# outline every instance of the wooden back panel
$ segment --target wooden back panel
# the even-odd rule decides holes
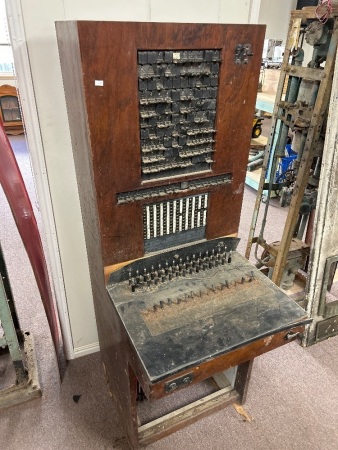
[[[77,143],[77,124],[76,108],[68,105],[74,151],[78,153],[77,160],[89,158],[94,188],[104,266],[141,257],[145,254],[144,223],[144,206],[157,202],[165,202],[174,199],[208,193],[208,208],[204,238],[210,239],[238,232],[245,176],[264,35],[265,26],[241,25],[96,22],[81,21],[70,23],[57,23],[57,29],[65,88],[77,79],[83,83],[83,98],[80,103],[85,104],[86,122],[89,148],[81,148]],[[180,173],[169,178],[145,180],[142,172],[140,131],[139,52],[201,50],[219,50],[221,61],[219,65],[213,161],[209,170],[202,173]],[[235,53],[237,44],[251,44],[253,55],[247,58],[247,64],[236,64]],[[66,53],[77,51],[79,63],[76,70],[67,66],[66,61],[73,57]],[[119,200],[119,195],[131,192],[137,198],[137,192],[141,192],[140,198],[125,202]],[[228,176],[228,181],[223,183],[207,183],[209,178],[214,181]],[[78,177],[79,189],[91,180]],[[205,181],[207,187],[194,184],[190,183],[201,179]],[[150,194],[152,189],[160,193],[157,197]],[[61,45],[71,39],[73,46]],[[72,103],[72,98],[68,94],[67,103]],[[169,189],[172,185],[180,187],[175,190]]]

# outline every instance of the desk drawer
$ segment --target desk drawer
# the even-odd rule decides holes
[[[298,325],[252,342],[227,353],[218,356],[212,359],[205,361],[199,365],[185,369],[156,383],[149,385],[149,399],[156,399],[161,398],[172,393],[176,388],[169,388],[171,384],[176,384],[178,389],[189,386],[192,384],[202,381],[218,373],[253,359],[258,356],[275,349],[296,339],[298,335],[304,332],[305,325]]]

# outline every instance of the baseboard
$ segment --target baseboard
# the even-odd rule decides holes
[[[74,349],[74,358],[78,358],[84,356],[100,351],[99,343],[97,342],[90,344],[84,346],[78,347]]]

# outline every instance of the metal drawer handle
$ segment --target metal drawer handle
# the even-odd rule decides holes
[[[289,332],[285,335],[284,339],[287,340],[291,340],[295,338],[297,338],[301,339],[302,336],[300,332],[292,333],[294,332]]]

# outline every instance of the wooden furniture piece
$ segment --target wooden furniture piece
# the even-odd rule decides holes
[[[244,401],[253,358],[295,339],[307,322],[305,312],[287,297],[236,251],[239,220],[264,32],[263,26],[94,22],[75,22],[57,22],[56,27],[82,210],[101,352],[110,390],[117,403],[128,441],[132,449],[147,444],[231,403]],[[206,397],[154,421],[138,425],[137,396],[154,401],[213,376],[221,389]],[[234,368],[232,377],[225,370]]]
[[[5,130],[7,134],[14,135],[23,134],[23,126],[20,107],[16,88],[14,86],[6,85],[0,85],[0,117],[4,125]]]

